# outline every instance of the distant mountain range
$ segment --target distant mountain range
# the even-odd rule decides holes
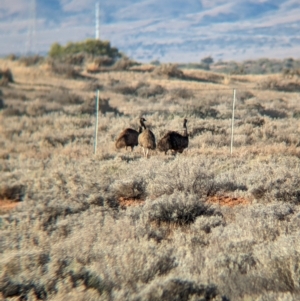
[[[100,38],[111,41],[111,44],[132,58],[139,61],[147,61],[158,60],[162,62],[199,62],[204,56],[211,56],[216,60],[240,60],[264,57],[275,58],[284,58],[289,57],[300,58],[300,0],[237,0],[233,1],[217,0],[110,0],[100,2]],[[0,56],[12,53],[26,54],[28,51],[46,53],[52,43],[57,42],[65,44],[69,41],[76,41],[95,37],[95,1],[89,0],[37,0],[34,6],[34,0],[0,0]]]

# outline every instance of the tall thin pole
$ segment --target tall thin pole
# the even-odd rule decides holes
[[[36,51],[36,0],[31,0],[30,7],[29,22],[28,31],[27,50],[26,48],[27,54],[35,53]]]
[[[234,89],[233,92],[233,99],[232,114],[231,132],[231,143],[230,152],[232,156],[233,148],[233,139],[234,123],[234,112],[235,108],[236,96],[236,89]]]
[[[95,39],[99,40],[100,38],[100,6],[99,2],[96,2],[95,7]]]
[[[96,105],[96,118],[95,127],[94,144],[94,154],[96,154],[97,148],[97,143],[98,131],[98,127],[99,111],[99,90],[97,90]]]

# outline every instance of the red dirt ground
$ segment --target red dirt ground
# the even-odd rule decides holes
[[[212,196],[208,197],[207,202],[222,205],[220,206],[224,206],[233,207],[239,205],[246,205],[250,204],[250,201],[240,197],[234,198],[236,197],[222,196]],[[123,210],[130,206],[139,206],[144,205],[145,201],[140,199],[128,198],[120,197],[118,201],[119,201],[120,206]],[[14,201],[7,199],[0,199],[0,212],[4,213],[9,211],[17,207],[19,203],[19,202]]]
[[[126,209],[126,207],[133,206],[137,206],[144,205],[145,201],[140,199],[128,198],[120,197],[118,201],[119,201],[120,206],[122,209]]]
[[[217,196],[212,196],[208,197],[207,202],[211,203],[218,204],[221,206],[225,206],[232,207],[240,205],[249,205],[251,202],[248,200],[241,197],[218,196]],[[120,206],[123,210],[130,206],[139,206],[144,205],[145,201],[140,199],[128,198],[120,197],[118,201],[119,201]]]
[[[208,196],[207,202],[208,202],[221,205],[221,206],[225,206],[232,207],[239,205],[246,205],[250,204],[250,201],[240,197],[232,197],[234,198],[227,196],[210,196],[209,198]]]
[[[20,202],[14,201],[7,199],[0,199],[0,213],[5,213],[13,209],[19,204],[20,204]]]

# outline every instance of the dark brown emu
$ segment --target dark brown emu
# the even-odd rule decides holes
[[[134,147],[138,145],[138,138],[140,134],[141,132],[142,134],[142,127],[146,128],[143,122],[145,120],[144,118],[140,118],[140,124],[139,131],[133,130],[135,129],[128,128],[122,131],[118,137],[115,143],[115,145],[117,149],[124,148],[124,146],[127,151],[127,147],[131,147],[131,151],[133,151]]]
[[[156,142],[155,137],[152,131],[145,126],[144,121],[146,121],[145,119],[141,120],[141,125],[144,129],[140,135],[138,137],[138,144],[143,148],[143,152],[145,157],[148,157],[148,154],[149,150],[154,150],[156,147]]]
[[[164,152],[167,154],[168,150],[172,150],[176,152],[182,153],[184,149],[188,147],[189,142],[189,138],[187,132],[187,119],[184,119],[183,125],[184,129],[184,131],[183,135],[179,134],[179,133],[174,131],[170,131],[163,136],[158,143],[157,147],[159,151]]]

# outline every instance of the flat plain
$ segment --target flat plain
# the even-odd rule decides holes
[[[296,76],[287,78],[280,75],[227,75],[207,71],[186,69],[181,71],[174,66],[140,66],[124,71],[111,71],[90,73],[83,69],[70,76],[54,73],[47,63],[27,67],[19,62],[2,59],[0,69],[10,68],[14,81],[0,86],[0,188],[0,299],[9,300],[259,300],[300,300],[300,294],[300,121],[300,79]],[[179,154],[151,151],[149,158],[144,158],[141,148],[115,150],[115,141],[121,131],[128,127],[138,130],[139,120],[143,116],[158,141],[169,129],[183,133],[182,123],[185,117],[188,121],[189,147]],[[95,118],[95,98],[97,88],[100,92],[100,99],[97,154],[93,153]],[[233,89],[236,89],[233,154],[230,148]]]

